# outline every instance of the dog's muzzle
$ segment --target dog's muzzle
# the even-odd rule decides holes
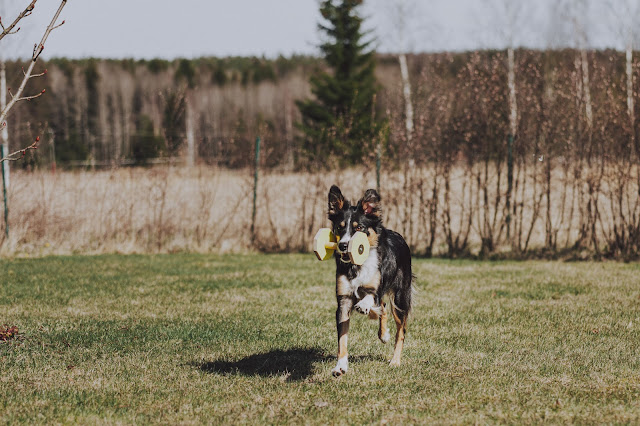
[[[348,248],[348,240],[346,241],[340,241],[338,244],[337,251],[340,257],[340,260],[344,263],[348,263],[352,262],[347,252]]]

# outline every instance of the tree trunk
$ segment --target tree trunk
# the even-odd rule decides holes
[[[629,41],[626,46],[626,84],[627,106],[630,124],[630,132],[632,139],[632,145],[637,148],[637,143],[635,131],[635,113],[634,108],[633,85],[633,46],[631,41]]]
[[[406,58],[406,54],[402,53],[399,56],[399,60],[402,80],[403,88],[403,94],[405,102],[405,122],[406,128],[407,144],[411,144],[413,129],[413,108],[411,98],[411,88]]]
[[[580,51],[581,56],[582,76],[582,80],[583,97],[585,104],[585,112],[587,120],[588,128],[591,131],[593,124],[593,118],[591,97],[590,90],[590,82],[588,61],[587,52],[584,48]]]
[[[509,99],[509,109],[510,113],[509,117],[510,125],[510,132],[513,137],[515,137],[517,129],[517,102],[516,95],[515,72],[515,66],[514,49],[510,46],[507,51],[508,55],[508,77]]]
[[[192,105],[189,98],[187,98],[186,105],[186,127],[187,149],[187,159],[186,163],[187,167],[193,167],[195,163],[195,158],[196,154],[195,149],[194,126],[193,124],[194,120],[194,114]]]
[[[513,47],[509,47],[507,51],[508,57],[508,79],[509,101],[509,110],[510,132],[508,136],[508,154],[507,165],[508,169],[507,176],[507,190],[505,206],[506,210],[506,231],[507,239],[510,243],[511,235],[511,203],[513,187],[513,145],[517,129],[517,103],[515,77],[515,64],[514,51]]]
[[[4,60],[0,60],[0,110],[4,110],[7,104],[6,94],[7,92],[6,77],[5,64]],[[11,152],[9,151],[8,138],[8,132],[6,124],[0,132],[0,142],[4,148],[4,154],[7,155]],[[4,179],[6,187],[9,188],[9,168],[9,161],[7,161],[3,168],[4,172]]]

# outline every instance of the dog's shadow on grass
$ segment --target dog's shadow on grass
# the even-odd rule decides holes
[[[202,371],[207,373],[228,374],[239,374],[247,376],[252,376],[257,375],[266,377],[273,376],[281,376],[286,375],[286,381],[298,381],[303,380],[309,377],[313,374],[313,367],[314,363],[329,359],[319,349],[313,348],[295,348],[287,350],[275,350],[268,352],[251,355],[245,358],[235,361],[225,361],[221,360],[205,362],[195,362],[192,364]]]

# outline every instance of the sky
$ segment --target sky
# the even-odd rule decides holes
[[[293,54],[317,55],[320,41],[317,25],[320,19],[317,0],[68,0],[60,18],[67,22],[51,34],[41,57],[160,58],[215,56],[289,56]],[[365,0],[362,12],[366,18],[365,25],[376,39],[377,50],[385,52],[410,51],[416,52],[453,51],[505,47],[509,39],[517,46],[543,48],[577,44],[573,31],[567,30],[575,14],[570,8],[561,13],[552,7],[561,0]],[[569,0],[583,2],[587,5],[583,17],[589,28],[584,37],[588,45],[596,48],[623,47],[622,39],[613,22],[629,16],[627,3],[640,4],[640,0]],[[21,21],[22,30],[17,34],[6,37],[0,43],[0,57],[28,57],[60,4],[60,0],[38,0],[33,14]],[[0,14],[5,24],[28,4],[30,0],[0,0]],[[399,14],[394,6],[403,2],[407,13]],[[519,10],[509,12],[508,4]],[[506,22],[516,23],[510,28]]]

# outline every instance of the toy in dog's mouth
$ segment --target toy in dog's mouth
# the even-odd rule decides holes
[[[348,253],[344,252],[345,253],[339,253],[340,257],[340,260],[344,263],[351,263],[351,260]]]

